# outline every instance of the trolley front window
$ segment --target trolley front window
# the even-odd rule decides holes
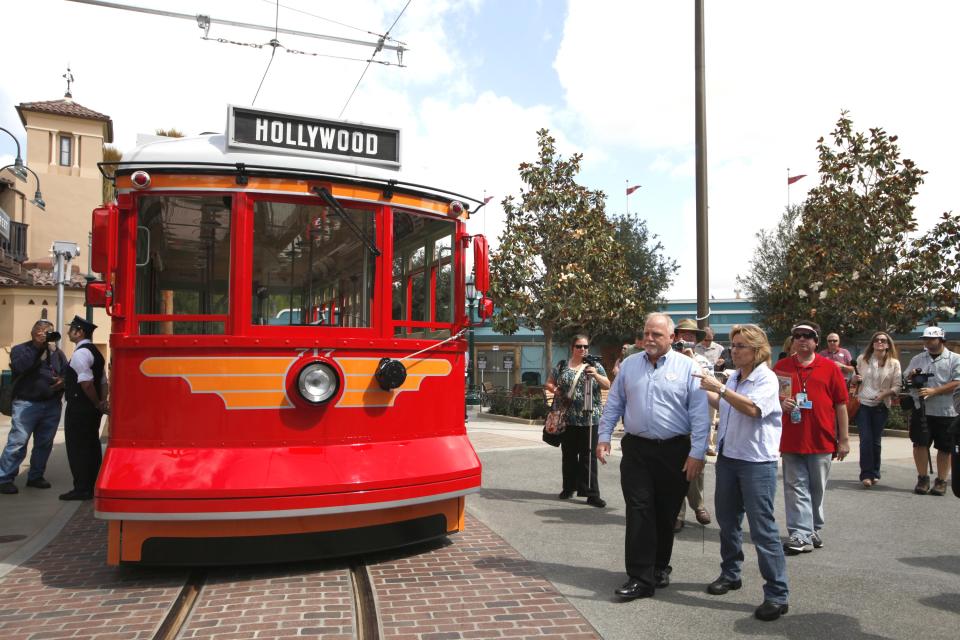
[[[229,311],[230,231],[232,199],[228,196],[146,196],[139,200],[137,223],[136,280],[135,305],[140,335],[185,334],[224,334]]]
[[[392,311],[395,335],[411,337],[449,337],[454,318],[453,253],[454,221],[428,217],[394,209],[393,223],[394,255],[392,269]]]
[[[375,245],[375,224],[373,210],[343,209],[353,225],[348,224],[339,213],[329,207],[313,204],[260,200],[254,206],[252,309],[252,322],[256,325],[351,327],[371,327],[373,293],[376,261],[368,247]]]

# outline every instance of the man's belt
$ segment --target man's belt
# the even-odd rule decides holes
[[[634,438],[646,444],[661,445],[674,443],[685,440],[690,441],[690,435],[681,435],[666,439],[660,439],[648,438],[629,433],[626,433],[624,437]]]

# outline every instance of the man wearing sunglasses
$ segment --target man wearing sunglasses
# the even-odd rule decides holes
[[[780,448],[782,459],[786,520],[789,538],[784,545],[785,552],[790,555],[810,552],[823,546],[821,530],[825,523],[824,497],[832,459],[843,460],[849,452],[848,417],[846,405],[848,394],[843,374],[833,361],[817,354],[820,328],[815,322],[803,321],[792,328],[794,354],[777,362],[773,371],[781,378],[790,380],[791,394],[780,399],[784,413]],[[796,414],[790,415],[799,407],[799,421],[795,422]]]

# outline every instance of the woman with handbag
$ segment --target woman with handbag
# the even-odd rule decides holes
[[[601,389],[610,389],[610,382],[602,365],[592,357],[588,357],[590,338],[580,333],[572,339],[570,360],[560,362],[552,371],[546,385],[547,390],[554,394],[556,407],[562,402],[566,407],[563,420],[564,428],[561,435],[562,467],[562,490],[558,497],[562,499],[570,499],[575,493],[580,497],[586,497],[589,505],[600,508],[607,504],[600,496],[597,473],[597,462],[593,453],[598,445],[598,427],[602,409],[601,400]]]
[[[892,401],[899,392],[901,384],[901,367],[898,357],[898,351],[892,338],[887,332],[879,331],[873,334],[870,343],[857,360],[857,373],[853,381],[860,384],[859,396],[860,406],[855,417],[860,439],[860,479],[864,488],[870,488],[880,480],[881,441],[883,430],[887,422]]]

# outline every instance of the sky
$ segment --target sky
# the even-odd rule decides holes
[[[549,128],[562,155],[583,154],[580,184],[606,192],[608,214],[638,213],[680,268],[665,296],[671,299],[696,298],[693,2],[592,0],[351,0],[250,0],[121,0],[125,4],[265,25],[370,41],[396,23],[389,35],[406,44],[402,67],[373,64],[362,77],[366,62],[277,52],[264,79],[271,49],[216,42],[217,38],[262,46],[275,34],[212,24],[206,41],[195,21],[146,15],[61,0],[34,0],[5,5],[0,84],[0,125],[26,141],[15,107],[21,103],[62,98],[68,63],[74,76],[73,100],[113,118],[116,147],[132,149],[138,134],[171,127],[191,135],[224,129],[227,104],[250,105],[273,110],[400,127],[404,178],[476,197],[493,196],[491,203],[469,221],[470,232],[486,234],[494,247],[503,228],[502,198],[521,192],[517,165],[536,158],[536,130]],[[960,96],[956,75],[955,25],[960,21],[960,3],[944,0],[909,3],[884,0],[810,0],[802,3],[706,0],[705,14],[710,293],[718,299],[736,295],[736,276],[747,273],[758,230],[775,226],[788,201],[786,175],[808,174],[790,188],[789,201],[799,204],[817,181],[817,139],[830,133],[842,110],[848,110],[858,131],[879,127],[898,136],[902,154],[929,172],[914,202],[921,231],[931,227],[942,212],[952,210],[960,192],[960,134],[953,122]],[[280,43],[288,49],[366,60],[372,48],[279,34]],[[0,136],[0,162],[11,163],[15,148],[8,136]],[[383,51],[375,59],[397,63],[394,52]],[[627,200],[625,189],[642,184]]]

